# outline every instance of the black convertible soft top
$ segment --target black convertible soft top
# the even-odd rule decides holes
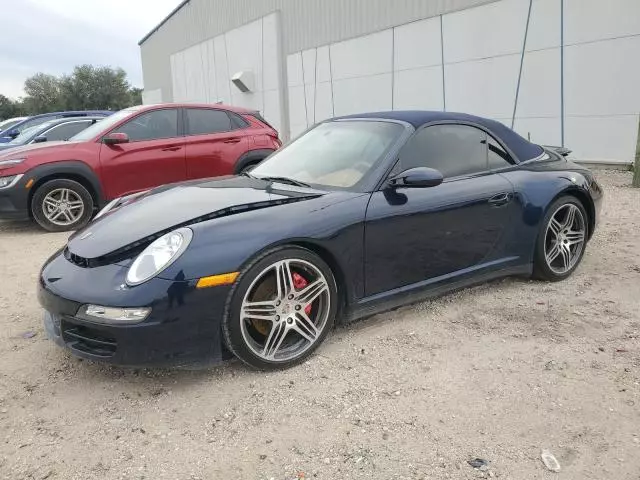
[[[377,118],[404,121],[418,128],[426,124],[441,121],[464,122],[477,124],[484,127],[494,135],[504,142],[521,163],[539,156],[544,152],[542,147],[530,142],[500,122],[477,116],[462,113],[431,111],[384,111],[350,115],[337,118],[338,119],[369,118],[373,119]]]

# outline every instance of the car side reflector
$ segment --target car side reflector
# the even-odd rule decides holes
[[[197,283],[196,288],[205,288],[218,286],[227,285],[234,283],[238,276],[240,272],[231,272],[233,273],[228,273],[205,277],[200,278]]]

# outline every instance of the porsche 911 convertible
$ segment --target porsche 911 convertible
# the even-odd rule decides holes
[[[345,322],[506,275],[530,276],[547,281],[563,280],[577,269],[598,221],[602,192],[592,174],[553,149],[532,144],[499,122],[463,114],[413,111],[364,114],[333,119],[317,124],[246,174],[170,185],[120,198],[107,205],[87,227],[71,236],[67,245],[48,260],[40,273],[39,300],[45,310],[47,336],[80,357],[131,366],[213,363],[235,356],[258,370],[287,367],[303,361],[320,345],[337,321]]]

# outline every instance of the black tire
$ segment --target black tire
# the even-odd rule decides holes
[[[46,182],[37,188],[32,198],[30,207],[34,219],[42,228],[50,232],[59,232],[76,230],[87,224],[93,216],[94,204],[93,198],[87,189],[82,185],[75,181],[67,179],[55,179]],[[57,224],[48,219],[45,213],[45,208],[44,201],[48,194],[59,189],[67,189],[74,193],[83,203],[83,207],[82,214],[74,221],[65,225]]]
[[[587,243],[589,223],[589,217],[581,201],[572,196],[562,196],[553,202],[549,207],[541,223],[534,251],[533,278],[541,280],[554,282],[563,280],[571,276],[580,264],[584,255]],[[584,241],[579,255],[570,269],[563,273],[557,273],[548,265],[545,254],[545,246],[547,239],[547,231],[550,222],[554,214],[561,208],[570,204],[576,206],[582,215],[585,230]]]
[[[239,172],[237,173],[242,174],[247,173],[249,172],[263,160],[258,160],[250,163],[241,168]]]
[[[240,360],[251,367],[260,370],[272,370],[289,368],[302,362],[312,354],[324,340],[333,326],[338,309],[338,298],[336,282],[331,268],[317,255],[309,250],[295,246],[281,246],[268,251],[254,259],[244,267],[229,294],[226,304],[222,324],[223,335],[228,349]],[[314,342],[303,352],[295,358],[286,360],[270,361],[257,355],[252,350],[247,343],[243,335],[240,314],[243,302],[248,290],[257,278],[270,266],[280,261],[288,259],[302,260],[308,262],[318,269],[327,281],[329,304],[327,308],[328,314],[324,326]]]

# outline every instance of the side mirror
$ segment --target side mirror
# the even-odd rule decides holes
[[[16,130],[12,130],[6,133],[5,132],[5,136],[10,138],[13,139],[14,139],[19,136],[20,132]]]
[[[31,142],[34,143],[42,143],[47,142],[47,137],[45,136],[38,136]]]
[[[128,135],[125,133],[110,133],[103,138],[103,143],[107,145],[114,145],[126,143],[129,143],[130,140]]]
[[[388,185],[394,188],[402,187],[409,188],[419,188],[434,187],[440,185],[443,181],[443,177],[442,173],[435,169],[424,167],[416,167],[404,171],[389,179]]]

